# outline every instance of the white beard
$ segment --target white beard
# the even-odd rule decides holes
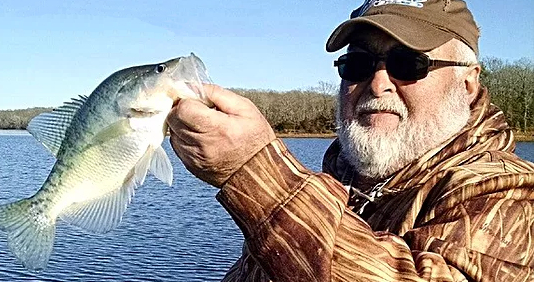
[[[338,135],[341,146],[342,155],[356,170],[362,176],[378,180],[387,177],[420,157],[425,153],[439,145],[460,131],[466,124],[470,115],[469,104],[466,93],[459,89],[452,89],[450,93],[442,100],[437,112],[422,122],[416,122],[411,120],[405,105],[399,97],[387,100],[372,98],[360,101],[355,109],[356,113],[363,109],[392,110],[400,114],[401,122],[395,130],[389,131],[381,131],[362,125],[356,120],[350,120],[338,121]]]

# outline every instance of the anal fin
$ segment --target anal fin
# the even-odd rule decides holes
[[[132,170],[122,187],[111,192],[101,197],[83,202],[73,204],[60,213],[60,218],[71,224],[94,233],[106,233],[118,226],[135,192],[136,184]]]

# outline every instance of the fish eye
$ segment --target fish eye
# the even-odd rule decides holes
[[[156,73],[161,73],[165,71],[166,71],[167,67],[165,64],[159,64],[155,69]]]

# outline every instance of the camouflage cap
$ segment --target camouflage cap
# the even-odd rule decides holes
[[[326,51],[331,52],[337,51],[352,42],[352,36],[360,31],[363,26],[372,25],[384,31],[403,44],[413,49],[421,51],[429,51],[455,38],[465,43],[478,55],[478,46],[479,30],[465,2],[457,0],[366,0],[363,5],[351,13],[350,19],[340,24],[331,35],[326,44]]]

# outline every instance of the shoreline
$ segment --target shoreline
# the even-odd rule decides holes
[[[332,139],[338,136],[334,133],[275,133],[277,138],[313,138]],[[516,142],[534,142],[534,132],[529,132],[525,133],[514,131],[514,138]],[[31,135],[24,129],[20,130],[6,129],[0,129],[0,135]]]
[[[336,137],[337,135],[334,133],[275,133],[276,137],[281,138],[318,138],[331,139]],[[517,142],[534,142],[534,132],[529,132],[525,133],[514,131],[514,140]]]
[[[277,133],[275,132],[276,137],[279,138],[315,138],[332,139],[338,136],[334,133]]]
[[[514,131],[514,138],[516,142],[534,142],[534,132],[530,132],[525,134],[526,133],[519,133]]]

